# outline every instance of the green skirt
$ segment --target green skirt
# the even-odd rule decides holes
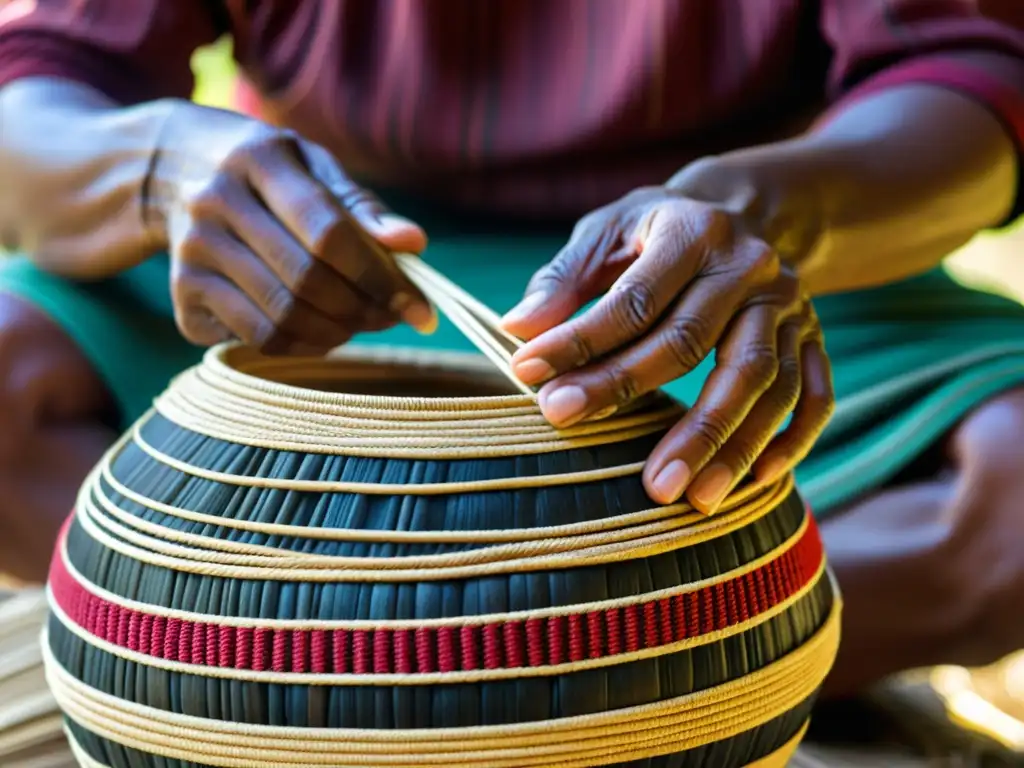
[[[891,480],[932,445],[967,412],[996,393],[1024,384],[1024,307],[1013,301],[962,287],[940,269],[923,276],[883,288],[822,298],[817,303],[833,367],[838,402],[834,419],[797,475],[803,492],[819,517]],[[180,338],[173,323],[166,256],[157,257],[115,279],[93,284],[72,283],[38,271],[25,257],[16,256],[0,263],[0,291],[17,295],[33,303],[60,324],[87,355],[116,398],[125,428],[141,415],[177,372],[199,361],[202,351]],[[531,274],[553,256],[564,241],[565,233],[528,233],[479,227],[475,231],[430,225],[431,244],[424,258],[496,310],[505,311],[517,302]],[[387,344],[470,351],[471,346],[452,325],[444,321],[435,335],[426,338],[405,327],[356,339],[355,343]],[[693,402],[713,363],[710,359],[696,371],[665,388],[684,402]]]

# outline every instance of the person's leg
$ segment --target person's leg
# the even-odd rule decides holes
[[[157,260],[117,280],[89,285],[76,285],[42,273],[22,257],[8,257],[0,262],[0,575],[35,584],[45,579],[57,531],[70,511],[82,481],[120,431],[141,415],[172,375],[199,358],[201,351],[187,344],[176,333],[170,313],[166,264]]]
[[[838,403],[834,420],[797,473],[802,491],[815,511],[845,600],[844,641],[828,688],[830,693],[851,693],[892,672],[939,664],[974,665],[994,661],[1024,645],[1024,625],[1018,620],[1024,600],[1024,550],[1017,545],[1024,533],[1024,362],[1024,309],[1017,303],[963,288],[938,272],[902,284],[821,300],[818,304],[834,369]]]
[[[43,313],[23,300],[9,294],[0,296],[0,519],[4,531],[0,537],[0,572],[24,582],[44,581],[56,533],[70,510],[82,480],[116,435],[110,417],[114,409],[111,395],[86,358],[64,332]]]
[[[1024,600],[1024,500],[1024,389],[1014,389],[985,401],[954,427],[930,462],[930,476],[898,482],[833,512],[822,524],[822,535],[844,597],[844,640],[827,690],[832,695],[850,694],[887,675],[913,668],[945,664],[976,666],[992,663],[1024,646],[1024,622],[1020,622]]]

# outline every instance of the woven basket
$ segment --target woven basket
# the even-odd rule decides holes
[[[613,417],[558,431],[546,424],[531,394],[515,392],[486,358],[365,350],[316,359],[273,359],[237,346],[212,349],[201,365],[182,374],[96,468],[61,536],[50,579],[51,613],[43,649],[49,683],[64,713],[73,749],[82,767],[456,766],[471,768],[616,765],[689,767],[784,766],[796,747],[837,647],[840,607],[814,522],[787,478],[770,485],[742,485],[714,517],[704,517],[685,504],[653,506],[639,482],[643,460],[682,410],[658,394]]]

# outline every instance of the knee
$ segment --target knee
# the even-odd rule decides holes
[[[1003,393],[987,401],[969,414],[951,431],[949,442],[949,454],[962,476],[979,480],[993,478],[999,483],[999,478],[1024,472],[1024,443],[1021,439],[1024,434],[1024,388],[1018,388]]]
[[[970,621],[965,624],[964,642],[971,649],[976,663],[991,663],[1019,648],[1024,641],[1024,628],[1019,623],[1020,606],[1024,603],[1024,551],[1018,546],[1024,533],[1023,499],[1024,493],[1024,389],[1016,389],[993,398],[968,415],[950,435],[950,456],[957,468],[957,488],[947,515],[950,528],[950,537],[942,565],[949,580],[956,583],[961,603],[970,606]]]
[[[23,300],[8,294],[0,294],[0,462],[7,463],[17,457],[34,431],[46,424],[99,408],[106,398],[105,389],[80,351],[61,329],[42,312]]]

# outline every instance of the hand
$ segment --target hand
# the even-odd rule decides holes
[[[778,477],[801,460],[827,422],[833,403],[830,369],[818,320],[796,274],[725,205],[696,201],[671,188],[640,189],[582,219],[558,257],[534,276],[523,301],[504,318],[506,330],[529,341],[513,358],[513,370],[527,385],[545,383],[538,394],[542,410],[553,424],[564,428],[596,414],[607,415],[638,397],[690,372],[715,349],[717,363],[694,406],[652,452],[642,476],[649,495],[662,505],[676,502],[684,492],[695,507],[709,514],[751,469],[760,478]],[[571,320],[579,308],[607,291],[593,307]],[[777,432],[792,411],[793,419],[782,435]]]
[[[171,288],[178,328],[193,344],[210,345],[233,338],[271,353],[320,353],[344,343],[358,332],[386,328],[401,320],[428,332],[436,320],[424,296],[399,272],[387,251],[420,252],[427,242],[421,228],[386,211],[378,201],[351,181],[327,151],[291,133],[233,113],[187,104],[171,120],[149,184],[151,210],[162,222],[172,259]]]

